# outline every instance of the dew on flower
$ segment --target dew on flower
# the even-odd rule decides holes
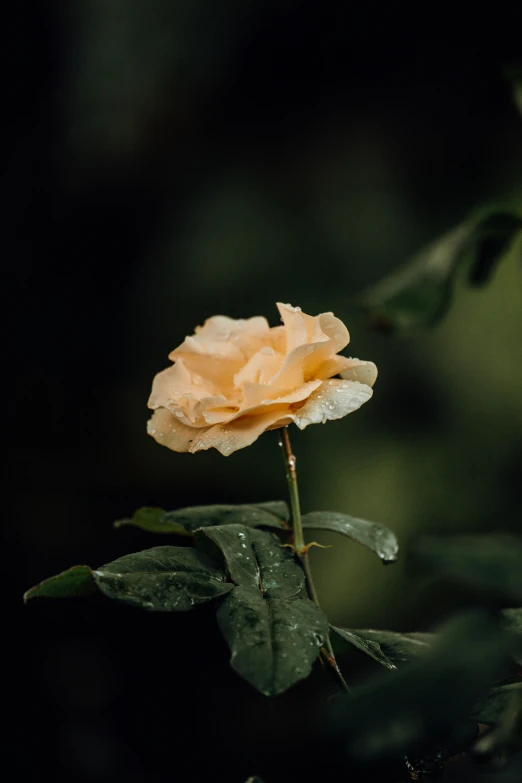
[[[359,407],[371,396],[366,392],[357,399],[339,399],[342,405],[333,405],[327,391],[333,388],[338,392],[353,388],[354,384],[334,377],[319,378],[312,368],[343,358],[338,352],[344,348],[343,341],[348,341],[348,335],[342,322],[329,313],[325,341],[314,343],[312,324],[321,327],[323,316],[304,316],[300,307],[278,303],[284,326],[267,327],[265,319],[232,319],[221,317],[209,319],[188,338],[192,352],[199,354],[199,372],[195,372],[187,365],[180,369],[182,350],[174,349],[173,365],[162,372],[160,382],[154,381],[150,403],[155,408],[154,423],[163,425],[167,433],[175,433],[166,416],[175,417],[195,430],[196,439],[188,444],[190,452],[213,447],[226,456],[251,443],[264,429],[255,430],[261,416],[267,416],[266,430],[288,425],[292,420],[301,430],[309,425],[344,416]],[[318,388],[304,395],[300,405],[284,401],[284,396],[297,391],[297,386],[286,373],[295,364],[295,377],[316,383]],[[206,374],[203,369],[209,338],[220,344],[208,359],[213,364],[216,358],[224,357],[223,367],[207,390]],[[247,384],[257,384],[255,406],[249,406],[248,419],[239,415],[246,401]],[[176,451],[186,450],[186,439],[171,438],[168,442],[162,438],[161,443]],[[271,420],[267,411],[275,407],[280,419]],[[257,365],[243,372],[246,365],[255,355]],[[298,409],[307,404],[308,415],[298,415]],[[373,384],[374,374],[370,374],[372,382],[361,386],[361,391]],[[295,348],[297,352],[288,365],[287,359]],[[164,373],[172,375],[166,385]],[[204,434],[204,445],[196,436]],[[232,369],[227,363],[233,358]],[[201,402],[203,410],[195,406]],[[281,388],[274,386],[280,382]],[[157,434],[149,429],[151,435]]]

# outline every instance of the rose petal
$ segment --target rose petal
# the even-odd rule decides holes
[[[238,415],[240,407],[240,402],[236,403],[222,396],[216,396],[207,398],[199,401],[193,409],[194,421],[198,426],[203,426],[226,422]]]
[[[287,352],[287,345],[286,330],[284,326],[278,326],[270,328],[269,337],[269,343],[273,348],[276,352],[280,353],[284,356]]]
[[[169,358],[173,360],[180,356],[185,356],[194,354],[197,356],[214,357],[222,359],[228,359],[233,361],[244,362],[244,356],[238,347],[232,342],[213,340],[197,335],[187,336],[181,345],[169,354]]]
[[[197,399],[215,395],[217,390],[211,382],[189,371],[182,359],[177,359],[175,364],[158,373],[154,378],[151,393],[147,404],[149,408],[172,407],[181,396],[192,395]]]
[[[183,343],[168,356],[172,359],[180,353],[195,353],[241,360],[243,362],[268,342],[270,329],[268,323],[265,318],[260,316],[247,319],[234,319],[224,316],[215,316],[206,320],[203,326],[196,327],[194,335],[187,337]]]
[[[238,418],[226,424],[221,424],[211,427],[205,431],[201,430],[197,431],[197,435],[189,449],[192,453],[211,448],[216,448],[222,455],[226,456],[253,443],[264,431],[275,426],[280,421],[288,422],[291,418],[287,413],[279,411],[273,411],[259,416],[247,416]]]
[[[236,408],[224,406],[225,407],[220,407],[212,408],[203,412],[203,419],[206,425],[212,425],[225,423],[237,417],[238,415],[238,409]]]
[[[365,361],[353,358],[348,360],[352,366],[341,371],[340,372],[341,378],[346,380],[358,382],[373,387],[377,378],[378,372],[376,365],[370,361]]]
[[[223,340],[225,341],[234,340],[235,335],[241,338],[237,341],[241,344],[242,340],[249,341],[253,339],[265,339],[266,335],[270,330],[269,324],[264,316],[256,316],[246,319],[234,319],[227,316],[222,316],[218,315],[207,319],[202,326],[197,326],[194,331],[198,337],[219,341]]]
[[[188,426],[182,423],[169,411],[163,408],[157,408],[147,423],[147,431],[159,444],[163,445],[176,452],[186,452],[190,451],[190,446],[195,438],[199,436],[204,430]]]
[[[349,333],[344,324],[331,313],[324,313],[311,320],[315,321],[313,329],[309,329],[309,334],[312,341],[292,348],[287,355],[279,372],[273,379],[273,383],[278,386],[290,389],[300,385],[304,382],[313,378],[317,369],[328,359],[332,357],[346,346],[349,341]],[[289,324],[293,323],[288,317],[287,305],[277,305]],[[301,336],[305,331],[301,324],[299,328]]]
[[[330,312],[317,316],[318,325],[319,327],[318,334],[323,335],[327,338],[325,343],[319,336],[317,340],[317,349],[314,353],[310,355],[309,366],[313,364],[316,368],[329,357],[336,354],[347,346],[350,340],[349,331],[341,320],[337,318]]]
[[[241,360],[237,359],[193,353],[195,354],[177,354],[176,358],[178,362],[181,357],[186,367],[190,372],[211,383],[218,392],[228,395],[233,394],[233,379],[235,374],[240,370],[244,363],[244,357]]]
[[[196,327],[195,334],[187,337],[181,345],[169,354],[170,359],[182,358],[189,370],[210,381],[222,392],[228,394],[232,391],[234,375],[239,372],[249,358],[261,348],[270,342],[270,329],[264,316],[247,319],[234,319],[223,316],[215,316],[206,320],[203,326]]]
[[[354,381],[334,380],[325,381],[294,414],[293,419],[300,429],[304,429],[310,424],[320,423],[341,418],[354,411],[371,398],[373,392],[369,386]]]
[[[284,356],[282,354],[275,352],[271,346],[265,346],[250,358],[238,373],[234,376],[234,386],[241,387],[245,382],[267,384],[274,377],[279,370],[284,360]]]
[[[317,318],[306,314],[302,312],[301,308],[290,305],[291,304],[276,303],[286,330],[286,350],[288,354],[297,347],[313,341],[316,329],[316,324]]]
[[[286,392],[271,385],[267,386],[260,384],[245,384],[243,390],[244,394],[243,403],[238,415],[252,414],[269,406],[276,405],[297,403],[307,399],[315,389],[317,389],[322,383],[320,379],[316,381],[311,381],[290,392]]]
[[[326,380],[332,377],[332,376],[340,374],[343,370],[350,369],[353,363],[353,360],[340,355],[335,355],[324,362],[320,365],[314,374],[319,379]]]

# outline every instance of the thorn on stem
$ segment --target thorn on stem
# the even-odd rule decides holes
[[[324,545],[319,543],[315,541],[314,541],[305,545],[302,549],[300,553],[302,555],[306,554],[311,547],[315,546],[321,548],[332,548],[333,545]]]

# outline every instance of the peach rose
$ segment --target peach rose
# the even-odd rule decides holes
[[[263,316],[237,320],[218,315],[210,318],[168,356],[175,363],[155,376],[148,405],[154,412],[146,430],[157,442],[177,452],[195,452],[213,447],[226,456],[251,444],[266,430],[279,428],[293,422],[302,430],[310,424],[341,418],[357,409],[372,396],[372,387],[378,374],[374,363],[337,355],[349,342],[349,334],[344,324],[330,312],[313,317],[290,305],[277,303],[283,325],[271,328]]]

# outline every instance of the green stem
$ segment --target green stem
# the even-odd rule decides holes
[[[308,552],[304,539],[296,470],[296,458],[293,453],[287,427],[279,429],[280,445],[282,447],[289,493],[292,516],[292,526],[294,538],[294,547],[305,572],[307,589],[310,599],[320,608],[318,596],[313,579],[309,561]],[[336,660],[329,635],[327,635],[324,646],[320,649],[322,657],[344,690],[351,692],[340,670]]]
[[[287,480],[290,498],[295,549],[299,557],[302,557],[305,546],[297,481],[296,466],[296,458],[292,451],[290,440],[287,427],[280,429],[280,444],[283,449]]]

